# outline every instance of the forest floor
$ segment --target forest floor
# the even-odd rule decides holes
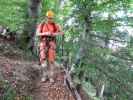
[[[53,83],[52,84],[48,81],[46,82],[42,82],[40,81],[42,72],[41,69],[41,67],[39,66],[37,61],[33,60],[28,60],[28,57],[25,57],[25,56],[22,50],[18,49],[15,45],[15,42],[2,39],[1,37],[0,40],[0,80],[5,80],[16,90],[17,96],[18,96],[16,100],[22,100],[18,97],[30,95],[32,96],[34,100],[75,100],[71,92],[66,85],[65,86],[63,82],[64,77],[60,79],[62,79],[63,80],[58,80],[60,76],[62,76],[60,71],[55,75],[57,80]],[[0,92],[0,94],[4,93],[1,89]],[[2,88],[1,86],[0,87],[1,88]],[[58,69],[58,66],[57,67]]]

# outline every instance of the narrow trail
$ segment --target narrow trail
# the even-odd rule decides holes
[[[44,82],[39,81],[41,80],[42,70],[37,61],[28,61],[23,58],[23,52],[22,52],[18,49],[13,47],[14,45],[14,43],[10,41],[6,41],[2,39],[0,39],[0,74],[2,74],[1,79],[3,79],[7,81],[17,92],[19,94],[17,94],[18,96],[25,95],[29,95],[33,96],[33,100],[75,100],[71,92],[68,88],[64,83],[64,76],[61,71],[59,71],[59,64],[57,64],[58,66],[56,66],[55,83],[50,84],[52,83],[48,82],[50,81]]]
[[[0,55],[0,71],[2,74],[4,79],[8,81],[16,90],[19,96],[20,95],[32,95],[34,99],[32,100],[75,100],[71,92],[67,86],[67,85],[64,84],[64,77],[61,72],[56,73],[55,77],[56,77],[55,83],[50,83],[49,81],[45,82],[41,82],[40,79],[41,73],[41,69],[38,68],[41,67],[34,62],[24,62],[17,60],[13,60],[5,57],[1,57]]]
[[[64,86],[62,82],[58,82],[56,81],[55,83],[43,82],[39,82],[36,88],[35,90],[34,88],[34,100],[75,100],[71,92],[67,87],[65,84]]]

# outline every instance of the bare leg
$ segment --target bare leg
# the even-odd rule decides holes
[[[54,63],[53,62],[49,62],[48,66],[49,64],[49,72],[48,76],[51,83],[55,82],[54,81]]]
[[[49,78],[50,82],[54,82],[54,71],[55,63],[54,65],[55,61],[55,55],[56,51],[55,53],[56,46],[55,41],[50,41],[49,44],[48,56],[49,68]]]

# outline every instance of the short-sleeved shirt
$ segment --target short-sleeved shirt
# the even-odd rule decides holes
[[[37,35],[44,35],[41,33],[48,32],[49,32],[53,34],[57,32],[60,32],[61,28],[60,30],[60,26],[54,23],[42,23],[38,25],[37,29],[39,34]]]

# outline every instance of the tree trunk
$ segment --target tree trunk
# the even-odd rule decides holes
[[[100,98],[103,98],[104,88],[105,90],[105,85],[103,83],[100,94]]]
[[[21,43],[20,41],[21,45],[21,46],[25,47],[29,47],[31,49],[32,46],[33,48],[34,38],[36,29],[36,25],[39,14],[40,7],[41,1],[42,0],[29,0],[28,3],[28,9],[26,17],[26,24],[25,22],[23,33],[21,37]]]
[[[90,15],[91,12],[88,12],[90,13],[86,16],[85,16],[84,20],[85,20],[84,28],[84,32],[82,34],[81,32],[81,36],[80,40],[81,38],[80,44],[80,48],[76,56],[76,59],[75,64],[78,65],[79,64],[81,59],[83,59],[86,54],[87,50],[88,52],[87,48],[88,50],[87,46],[83,45],[86,44],[88,42],[90,41],[88,41],[90,37],[89,34],[91,30],[91,16],[90,18],[91,13]]]

